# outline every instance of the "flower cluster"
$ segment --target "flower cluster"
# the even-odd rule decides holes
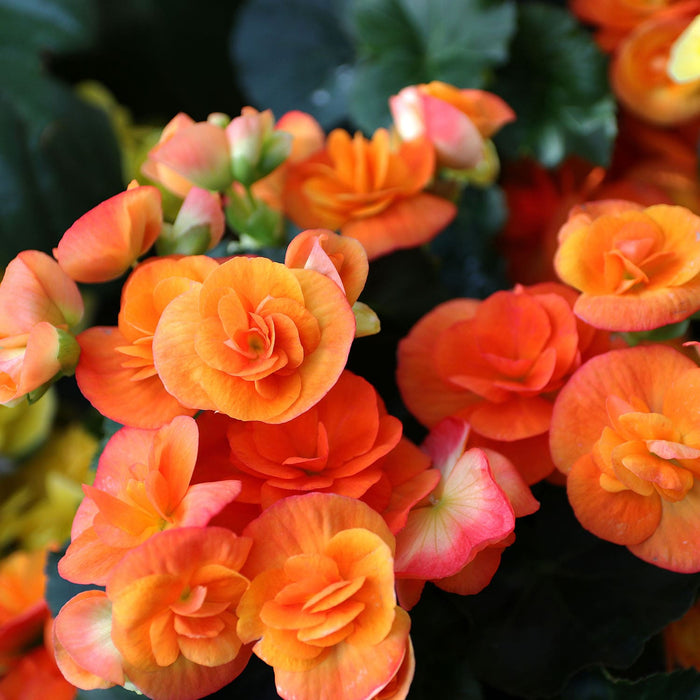
[[[10,262],[0,283],[0,394],[3,455],[22,463],[27,483],[11,483],[17,499],[0,499],[0,522],[12,523],[0,541],[3,549],[35,549],[36,560],[18,551],[0,562],[0,698],[31,678],[67,700],[80,690],[121,687],[157,700],[196,700],[232,684],[254,656],[271,668],[280,697],[298,700],[400,700],[408,696],[416,667],[409,617],[431,587],[458,596],[476,595],[491,583],[522,519],[540,509],[537,487],[544,479],[563,491],[581,528],[656,567],[683,574],[700,572],[700,375],[693,342],[682,343],[700,304],[700,192],[692,137],[667,128],[699,116],[696,3],[600,3],[572,0],[572,11],[599,28],[598,41],[612,56],[610,82],[627,111],[610,169],[570,159],[551,172],[528,160],[501,167],[493,137],[517,116],[499,95],[435,81],[405,87],[388,100],[392,123],[368,136],[336,127],[327,134],[311,115],[295,110],[280,117],[247,106],[234,118],[217,112],[200,122],[181,112],[166,125],[141,166],[141,178],[75,220],[51,253],[26,249]],[[396,346],[396,394],[418,429],[411,434],[388,398],[352,365],[351,352],[380,329],[380,306],[363,302],[376,259],[428,244],[456,220],[461,192],[493,185],[499,177],[510,211],[499,241],[510,264],[512,286],[477,298],[447,298],[414,318]],[[55,417],[55,381],[74,374],[78,390],[104,425],[94,475],[85,472],[97,441],[64,429],[47,438]],[[67,533],[71,535],[56,567],[61,578],[82,587],[51,619],[38,569]],[[105,326],[90,304],[91,284],[120,283],[119,308]],[[668,631],[670,663],[694,663],[684,641],[695,614]],[[45,518],[47,500],[63,516],[37,542],[24,537]],[[85,438],[80,459],[60,458],[62,435],[72,445]]]

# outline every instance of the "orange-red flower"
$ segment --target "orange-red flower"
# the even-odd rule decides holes
[[[696,234],[700,227],[700,218],[684,207],[663,205],[652,206],[640,211],[633,203],[613,203],[577,208],[560,234],[560,244],[555,257],[555,268],[561,280],[582,291],[573,308],[577,315],[592,325],[609,330],[624,331],[649,330],[686,319],[700,308],[700,242]]]
[[[72,374],[78,360],[79,348],[69,329],[81,320],[83,312],[83,301],[77,286],[51,257],[39,251],[25,250],[9,263],[0,284],[0,404],[6,404],[34,391],[43,389],[50,382],[63,374]]]
[[[396,95],[388,98],[396,130],[404,141],[426,136],[435,148],[438,164],[447,168],[463,170],[478,167],[487,157],[484,143],[504,125],[515,118],[513,111],[500,97],[485,91],[473,89],[460,89],[440,81],[433,81],[429,83],[404,88]]]
[[[369,141],[358,132],[353,136],[340,128],[329,133],[325,149],[288,168],[283,200],[286,214],[301,228],[328,228],[357,239],[363,244],[370,260],[397,249],[417,246],[430,240],[454,218],[457,209],[451,202],[423,191],[433,177],[435,165],[434,148],[427,139],[416,139],[392,147],[390,135],[385,129],[378,129]]]
[[[173,299],[162,312],[153,339],[154,366],[167,391],[183,405],[193,409],[217,410],[237,419],[270,422],[284,422],[302,413],[322,398],[338,378],[345,365],[355,330],[354,315],[345,295],[335,282],[314,270],[292,269],[264,258],[236,257],[220,265],[198,284]]]
[[[700,601],[697,601],[681,618],[670,623],[663,631],[663,638],[668,671],[671,671],[679,667],[684,668],[694,668],[700,672]]]
[[[124,684],[126,680],[152,700],[194,700],[214,692],[231,682],[245,668],[251,650],[243,645],[235,627],[238,622],[236,607],[249,581],[239,573],[252,543],[222,528],[183,527],[160,532],[122,558],[110,574],[105,591],[89,591],[78,594],[63,606],[55,621],[54,638],[59,666],[66,677],[79,687],[87,689]]]
[[[76,379],[83,395],[105,416],[122,424],[143,428],[157,428],[178,415],[193,415],[197,407],[186,407],[166,391],[154,365],[152,347],[154,333],[164,309],[171,300],[192,286],[199,285],[219,263],[207,256],[189,256],[181,258],[156,258],[139,265],[130,276],[123,287],[118,327],[91,327],[77,336],[82,351],[76,371]]]
[[[483,301],[472,299],[454,299],[438,306],[421,319],[399,345],[397,378],[406,406],[425,426],[432,427],[444,417],[459,416],[468,421],[475,432],[492,439],[510,441],[535,436],[547,431],[551,414],[552,396],[581,362],[582,354],[594,340],[594,331],[577,321],[572,311],[572,292],[554,282],[495,293]]]
[[[384,515],[393,532],[403,525],[409,508],[434,486],[436,475],[433,469],[428,473],[428,460],[415,455],[410,446],[400,444],[402,429],[400,421],[389,415],[375,389],[361,377],[345,371],[330,391],[314,406],[296,418],[281,424],[232,420],[205,414],[198,418],[201,428],[203,445],[196,471],[196,479],[211,481],[224,478],[240,480],[242,484],[241,494],[227,509],[225,522],[237,530],[241,529],[240,520],[252,517],[282,498],[311,491],[335,493],[363,500]],[[225,430],[226,440],[220,439]]]
[[[550,435],[552,456],[557,467],[567,475],[567,491],[573,510],[583,526],[601,538],[627,546],[631,552],[644,560],[670,570],[682,572],[700,571],[700,393],[700,368],[689,358],[669,346],[653,345],[611,351],[591,359],[574,374],[560,393],[555,405]]]
[[[393,565],[394,539],[380,516],[358,500],[333,494],[312,493],[283,499],[266,510],[247,527],[244,534],[253,539],[253,547],[242,573],[252,580],[237,609],[239,617],[238,632],[244,642],[255,642],[254,652],[274,669],[277,690],[282,697],[300,700],[358,700],[375,697],[395,676],[407,653],[407,640],[410,622],[406,613],[396,606]]]
[[[135,548],[156,533],[173,527],[203,526],[240,492],[240,482],[227,480],[190,485],[198,448],[198,428],[193,418],[180,416],[159,430],[143,430],[126,427],[117,432],[106,445],[100,458],[94,484],[82,486],[86,495],[75,516],[71,533],[72,541],[59,564],[59,574],[70,581],[104,585],[113,568],[129,550]]]
[[[676,125],[700,115],[700,78],[679,84],[668,75],[667,67],[672,47],[700,10],[700,2],[679,3],[665,11],[656,13],[633,30],[617,48],[610,70],[611,85],[618,99],[630,110],[645,120],[662,125]]]
[[[102,202],[82,216],[65,232],[53,253],[60,266],[72,280],[85,283],[105,282],[119,277],[142,255],[154,244],[161,230],[162,222],[161,195],[158,189],[152,186],[138,186],[134,181],[127,190]]]

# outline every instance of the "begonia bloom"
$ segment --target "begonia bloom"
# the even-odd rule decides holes
[[[578,366],[590,347],[596,346],[594,332],[573,315],[571,290],[553,282],[497,292],[485,300],[455,299],[441,304],[424,316],[399,344],[397,378],[404,402],[420,422],[431,428],[445,417],[456,416],[467,420],[476,433],[492,440],[516,441],[546,433],[549,427],[554,394]]]
[[[95,326],[80,333],[77,338],[81,348],[81,356],[76,369],[76,379],[83,395],[105,416],[119,423],[141,428],[157,428],[178,415],[193,415],[196,409],[184,406],[166,391],[153,363],[152,341],[163,310],[171,300],[189,288],[200,284],[219,263],[214,259],[204,256],[189,256],[181,258],[154,258],[139,265],[129,277],[124,285],[117,327]]]
[[[249,582],[240,572],[251,545],[250,539],[239,537],[224,528],[183,527],[160,532],[121,559],[110,574],[105,591],[88,591],[73,598],[59,611],[54,630],[58,661],[65,675],[80,687],[95,688],[103,678],[104,686],[130,684],[153,700],[194,700],[214,692],[231,682],[245,668],[251,649],[242,645],[236,626],[238,621],[236,607]]]
[[[101,453],[93,486],[82,486],[86,496],[76,513],[71,534],[72,541],[59,564],[59,572],[64,578],[79,583],[105,584],[113,568],[129,550],[135,548],[156,533],[169,528],[204,525],[240,492],[240,482],[229,480],[190,485],[198,449],[198,428],[193,418],[178,416],[159,430],[144,430],[126,427],[114,434]]]
[[[301,268],[314,269],[332,278],[344,291],[350,304],[355,303],[364,287],[368,275],[369,267],[366,253],[362,245],[354,239],[341,236],[327,229],[312,229],[301,232],[290,241],[285,254],[285,265],[291,268]]]
[[[358,132],[353,136],[341,129],[336,129],[329,134],[323,150],[288,168],[283,199],[285,212],[301,228],[329,228],[358,240],[363,244],[370,260],[398,249],[418,246],[434,238],[456,216],[456,207],[449,201],[423,191],[434,175],[435,157],[432,144],[425,138],[404,142],[393,148],[389,133],[384,129],[378,129],[370,141]]]
[[[355,331],[354,315],[342,290],[328,277],[313,270],[292,269],[264,258],[236,257],[222,264],[208,275],[205,280],[172,300],[162,313],[153,340],[154,365],[166,389],[182,404],[194,409],[217,410],[237,419],[282,422],[292,419],[312,406],[332,387],[344,367]]]
[[[515,523],[513,509],[506,495],[493,478],[486,453],[476,447],[465,452],[469,428],[468,424],[461,420],[449,418],[441,422],[431,431],[423,446],[441,475],[440,482],[427,498],[411,510],[406,526],[397,534],[396,573],[398,577],[429,579],[439,579],[454,575],[464,568],[480,550],[503,539],[512,532]]]
[[[45,386],[55,378],[73,372],[78,359],[79,347],[69,329],[81,320],[83,313],[83,301],[77,286],[50,256],[36,250],[25,250],[9,263],[0,284],[0,404],[9,403]]]
[[[252,580],[238,607],[238,632],[243,642],[254,642],[253,652],[274,668],[277,691],[284,698],[300,700],[359,700],[373,697],[392,681],[406,656],[410,622],[406,613],[396,606],[393,566],[394,539],[381,517],[366,505],[355,499],[333,494],[312,493],[283,499],[266,510],[245,529],[244,534],[254,540],[251,552],[242,573]]]
[[[424,136],[428,138],[435,148],[438,164],[447,168],[463,170],[477,167],[486,156],[484,143],[504,125],[515,118],[514,113],[500,97],[486,91],[471,89],[461,89],[439,81],[404,88],[396,95],[388,99],[396,129],[403,140],[410,140]]]
[[[282,498],[311,491],[341,494],[362,500],[382,514],[393,532],[403,526],[409,508],[435,486],[436,470],[429,470],[429,460],[400,442],[402,430],[400,421],[387,413],[383,403],[374,388],[364,379],[345,370],[332,388],[318,403],[296,418],[280,424],[232,420],[203,415],[198,418],[201,427],[203,447],[196,470],[196,480],[236,479],[242,482],[241,494],[227,509],[217,523],[227,524],[238,531],[241,526],[232,524],[245,516],[249,519]],[[223,450],[228,456],[221,460]],[[220,437],[225,430],[225,440]]]
[[[627,108],[640,117],[652,123],[667,126],[673,126],[689,120],[700,114],[700,78],[681,83],[672,79],[667,70],[672,47],[700,11],[700,2],[681,3],[663,12],[656,13],[626,36],[615,53],[610,69],[610,82],[616,96]]]
[[[667,669],[671,671],[677,668],[694,668],[700,671],[700,600],[696,602],[680,619],[671,622],[663,631],[663,638]]]
[[[99,283],[118,278],[141,256],[153,246],[161,230],[162,220],[161,193],[154,186],[137,186],[135,181],[128,189],[102,202],[82,216],[64,233],[53,253],[60,266],[72,280],[84,283]]]
[[[700,40],[700,15],[697,15],[690,23],[672,46],[667,69],[669,76],[676,82],[682,83],[699,80],[700,76],[700,54],[698,47]]]
[[[636,205],[621,205],[618,210],[591,217],[579,212],[567,225],[555,257],[555,268],[561,280],[582,292],[574,306],[575,314],[595,327],[618,331],[637,331],[650,330],[686,319],[700,308],[700,243],[696,234],[700,227],[700,217],[681,206],[655,205],[638,211]]]
[[[552,456],[558,469],[567,475],[567,493],[574,512],[584,528],[604,539],[627,546],[632,553],[644,560],[670,570],[687,573],[700,571],[700,423],[700,368],[689,358],[669,346],[653,345],[611,351],[591,359],[574,374],[560,393],[555,404],[550,435]]]

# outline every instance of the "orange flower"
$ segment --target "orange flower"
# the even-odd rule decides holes
[[[554,394],[579,365],[583,354],[595,346],[595,333],[575,318],[572,308],[574,294],[562,285],[545,283],[529,287],[517,287],[512,291],[497,292],[485,300],[457,299],[443,303],[422,318],[399,344],[397,378],[404,401],[409,409],[425,426],[432,427],[444,417],[458,416],[468,421],[475,432],[492,440],[514,441],[539,435],[548,431]]]
[[[86,283],[105,282],[119,277],[142,255],[154,244],[161,230],[162,222],[161,195],[158,189],[152,186],[139,186],[134,180],[127,190],[104,201],[78,219],[63,235],[53,253],[61,268],[75,281]]]
[[[301,228],[328,228],[357,239],[363,244],[370,260],[397,249],[417,246],[430,240],[449,224],[456,214],[456,208],[451,202],[422,191],[433,177],[435,164],[434,149],[428,140],[422,139],[402,143],[396,148],[392,148],[389,133],[384,129],[377,130],[370,141],[357,132],[354,137],[342,129],[336,129],[329,134],[324,150],[289,168],[283,197],[285,212]]]
[[[72,374],[78,359],[79,347],[68,329],[80,321],[83,313],[83,302],[78,288],[53,259],[41,251],[25,250],[9,263],[0,284],[0,405],[19,399],[31,392],[41,392],[55,379],[65,374]]]
[[[680,618],[670,623],[663,631],[663,638],[666,656],[667,667],[670,672],[678,667],[685,668],[694,668],[700,672],[700,600]]]
[[[601,26],[595,37],[604,50],[609,51],[614,50],[622,39],[635,27],[680,0],[673,0],[621,0],[569,0],[570,10],[584,21]]]
[[[71,599],[60,611],[54,624],[54,638],[59,666],[66,677],[79,687],[87,689],[124,684],[126,679],[141,692],[154,700],[194,700],[214,692],[231,682],[244,669],[251,651],[242,645],[236,627],[238,621],[236,607],[249,581],[239,573],[252,543],[222,528],[182,527],[159,533],[121,559],[109,576],[106,591],[87,591]]]
[[[336,381],[345,365],[355,330],[354,315],[343,292],[332,280],[314,270],[292,269],[264,258],[236,257],[222,264],[210,273],[202,283],[177,296],[163,311],[153,338],[154,365],[165,387],[180,403],[193,409],[217,410],[237,419],[270,422],[284,422],[302,413],[318,401]]]
[[[656,13],[627,36],[618,48],[610,68],[611,85],[618,99],[630,110],[645,120],[661,125],[675,125],[700,115],[700,79],[677,83],[668,75],[667,68],[672,47],[700,10],[700,2],[681,3],[663,12]]]
[[[59,573],[69,581],[104,585],[113,568],[129,550],[135,548],[157,532],[174,527],[203,526],[240,492],[240,482],[219,480],[215,484],[205,483],[190,485],[198,449],[198,427],[192,418],[179,416],[158,431],[123,428],[110,439],[101,454],[93,486],[82,486],[86,495],[75,516],[71,533],[72,541],[59,565]]]
[[[576,372],[561,392],[555,405],[550,436],[552,456],[558,469],[567,475],[567,491],[573,510],[583,526],[601,538],[626,546],[641,559],[670,570],[687,573],[700,571],[700,458],[700,369],[687,357],[669,346],[653,345],[612,351],[591,359]]]
[[[203,446],[198,462],[196,479],[210,481],[225,478],[241,480],[242,493],[227,509],[230,520],[216,521],[231,525],[248,513],[249,519],[282,498],[311,491],[335,493],[363,500],[384,515],[393,531],[404,524],[408,509],[434,486],[434,471],[427,475],[428,461],[415,456],[406,445],[399,446],[402,430],[401,421],[387,414],[382,401],[372,386],[359,376],[345,370],[336,384],[315,406],[288,422],[273,425],[254,421],[223,420],[205,415],[199,417]],[[213,455],[224,452],[228,457],[223,460]],[[241,504],[252,504],[255,508],[240,509]],[[226,440],[219,438],[225,430]]]
[[[204,256],[189,256],[182,258],[156,258],[139,265],[127,280],[123,288],[118,327],[91,327],[77,336],[82,351],[76,371],[76,379],[83,395],[105,416],[117,422],[139,428],[157,428],[178,415],[193,415],[196,409],[184,406],[167,392],[154,367],[152,347],[153,337],[163,310],[171,300],[189,288],[198,285],[218,264],[217,260]]]
[[[252,580],[237,609],[239,617],[238,632],[244,642],[255,642],[254,652],[274,669],[277,690],[282,697],[300,700],[357,700],[374,697],[394,678],[405,657],[410,622],[406,613],[396,606],[393,566],[394,539],[379,515],[363,503],[343,496],[315,493],[283,499],[273,505],[247,527],[244,534],[255,542],[242,572]]]
[[[555,257],[555,268],[561,280],[582,291],[574,306],[575,313],[591,325],[609,330],[624,331],[649,330],[686,319],[700,308],[700,243],[696,235],[700,227],[700,218],[683,207],[663,205],[652,206],[640,211],[631,203],[613,203],[613,205],[598,204],[590,208],[577,209],[560,234],[560,244]]]
[[[344,291],[351,305],[355,303],[364,287],[367,278],[369,267],[365,250],[359,242],[351,238],[343,237],[327,229],[313,229],[302,232],[293,238],[286,249],[285,262],[286,267],[314,269],[332,278]]]
[[[502,126],[515,118],[514,113],[500,97],[482,90],[461,89],[439,81],[433,81],[427,84],[407,87],[388,99],[396,128],[403,141],[426,136],[435,148],[438,163],[444,167],[461,170],[475,168],[486,159],[485,141],[497,132]]]

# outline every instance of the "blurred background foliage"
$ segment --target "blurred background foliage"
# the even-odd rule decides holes
[[[528,156],[551,168],[573,154],[603,166],[609,162],[616,133],[615,103],[607,81],[607,59],[562,2],[497,0],[87,0],[0,0],[0,266],[26,247],[50,251],[73,221],[100,201],[123,189],[158,130],[180,110],[200,121],[215,110],[236,116],[244,105],[272,109],[277,117],[294,108],[312,113],[327,130],[337,126],[370,132],[389,123],[387,98],[407,85],[434,80],[495,92],[509,103],[519,117],[496,136],[496,144],[503,164]],[[517,544],[507,550],[494,581],[482,594],[464,599],[431,590],[411,613],[419,668],[410,698],[486,699],[559,696],[569,700],[668,698],[698,700],[700,685],[696,671],[665,674],[658,632],[692,604],[700,579],[659,570],[580,530],[560,489],[544,484],[533,489],[543,508],[519,524]],[[355,344],[349,366],[376,385],[391,412],[403,419],[409,436],[419,441],[423,434],[402,406],[393,380],[396,345],[417,319],[441,301],[456,296],[483,297],[510,284],[495,242],[507,216],[504,195],[497,184],[484,189],[465,188],[456,221],[425,248],[395,253],[374,262],[363,298],[382,318],[383,332]],[[220,697],[274,698],[270,669],[256,662]],[[54,573],[48,595],[54,608],[69,596]],[[81,693],[81,697],[126,697],[120,689]]]

